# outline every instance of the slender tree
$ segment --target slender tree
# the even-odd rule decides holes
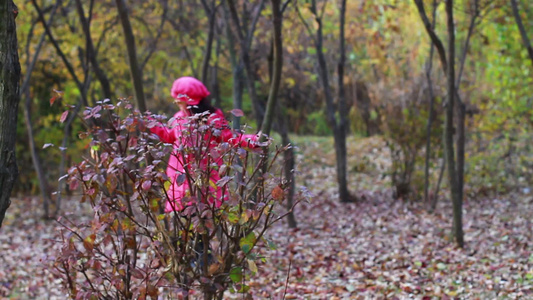
[[[461,201],[461,214],[462,212],[462,203],[464,195],[464,184],[465,162],[466,129],[466,104],[461,99],[459,91],[461,80],[472,34],[476,25],[476,21],[480,14],[479,0],[473,0],[471,3],[472,16],[460,59],[459,69],[457,77],[455,79],[455,96],[457,100],[457,137],[456,141],[457,153],[457,167],[458,193],[459,193],[458,197]],[[455,226],[462,226],[462,220],[454,220]],[[462,246],[462,242],[457,242]],[[461,235],[462,233],[462,227],[461,229]]]
[[[339,49],[340,53],[337,67],[338,79],[338,108],[339,120],[337,132],[334,132],[335,136],[337,153],[337,166],[340,200],[343,202],[349,202],[351,201],[347,185],[347,154],[346,137],[349,127],[348,110],[345,94],[344,76],[345,62],[346,61],[345,46],[346,0],[341,0],[340,7],[339,45]]]
[[[434,113],[434,101],[435,99],[433,87],[433,82],[431,78],[431,74],[433,65],[433,60],[435,49],[434,44],[430,41],[430,53],[426,69],[426,78],[428,87],[429,95],[429,108],[428,121],[426,129],[426,141],[425,174],[424,197],[425,203],[429,203],[428,195],[429,185],[429,168],[431,153],[431,131],[433,123]],[[433,0],[432,17],[432,22],[431,29],[434,30],[436,22],[436,14],[438,5],[436,0]],[[435,194],[430,205],[430,210],[433,211],[437,202],[436,200],[437,196]]]
[[[447,102],[444,134],[445,144],[445,153],[447,162],[449,182],[452,192],[453,214],[453,231],[457,242],[460,247],[464,247],[464,241],[462,223],[462,185],[456,167],[453,143],[453,133],[454,129],[453,121],[455,98],[456,92],[455,85],[455,30],[453,10],[453,0],[446,0],[447,32],[448,30],[448,50],[447,73]]]
[[[323,38],[323,15],[325,11],[325,5],[319,12],[316,0],[311,0],[309,8],[316,22],[316,33],[312,32],[309,25],[305,21],[297,5],[296,6],[297,11],[300,18],[306,27],[315,44],[318,62],[319,78],[324,90],[326,105],[326,112],[327,120],[334,134],[334,138],[336,157],[337,176],[339,195],[340,202],[352,202],[347,185],[347,175],[346,138],[345,121],[338,122],[335,115],[338,111],[333,100],[333,94],[331,90],[327,65],[324,51]],[[339,70],[343,73],[343,65]],[[345,49],[340,49],[341,53]],[[340,59],[343,63],[343,58]],[[342,16],[341,20],[344,20]]]
[[[237,53],[237,47],[234,35],[230,27],[230,22],[231,18],[227,7],[224,7],[224,11],[226,18],[226,24],[225,24],[227,43],[232,73],[232,84],[233,106],[234,109],[242,109],[243,93],[245,76],[243,62],[241,58],[242,56],[239,57]],[[240,128],[240,119],[241,117],[237,115],[233,115],[233,119],[232,124],[233,128],[239,130]]]
[[[11,192],[18,175],[18,171],[15,154],[15,149],[17,114],[20,97],[19,91],[21,69],[19,61],[15,19],[19,11],[12,0],[4,0],[0,2],[0,192],[0,228],[2,226],[6,211],[10,205],[10,198]]]
[[[447,88],[446,109],[444,127],[444,146],[447,169],[453,207],[453,234],[459,247],[464,247],[464,237],[462,225],[462,205],[463,199],[462,184],[463,176],[458,175],[459,172],[464,172],[464,165],[458,168],[455,158],[455,150],[453,137],[454,129],[454,104],[458,94],[455,81],[455,29],[453,11],[453,0],[446,0],[445,4],[446,8],[446,13],[448,40],[448,49],[446,50],[442,42],[434,31],[425,11],[424,5],[422,0],[414,0],[415,3],[425,28],[439,55],[440,61],[447,78]],[[464,128],[464,115],[460,115],[458,126],[460,131],[462,126]],[[464,144],[465,141],[459,135],[458,142]],[[458,155],[464,155],[464,151],[458,150]],[[460,160],[464,163],[464,159]]]
[[[42,47],[46,38],[46,34],[44,31],[41,35],[33,56],[31,60],[27,59],[26,74],[20,90],[21,97],[25,97],[24,106],[24,117],[28,135],[28,144],[32,160],[39,184],[39,186],[43,200],[43,214],[44,218],[49,218],[50,214],[49,209],[49,205],[51,202],[50,191],[50,187],[43,168],[35,142],[33,124],[31,117],[31,107],[32,99],[30,95],[30,88],[29,84],[33,70],[39,57]],[[56,2],[49,16],[47,24],[48,28],[52,23],[60,2]],[[28,58],[30,56],[29,50],[31,33],[28,37],[26,53]]]
[[[346,57],[345,44],[345,34],[346,12],[346,0],[340,0],[340,11],[339,40],[339,49],[340,53],[337,67],[338,79],[338,101],[339,123],[339,131],[347,133],[349,130],[350,125],[349,125],[347,101],[346,100],[345,93],[344,74]],[[347,155],[346,151],[346,147],[342,147],[345,153],[340,154],[345,156]]]
[[[262,124],[265,110],[257,94],[255,83],[255,74],[250,55],[250,51],[256,26],[264,6],[265,0],[261,0],[252,13],[252,21],[249,27],[244,27],[245,22],[243,22],[239,16],[236,5],[233,0],[226,0],[232,22],[235,28],[235,31],[238,43],[240,47],[240,59],[241,59],[246,73],[245,82],[247,90],[252,102],[253,111],[258,124]]]
[[[286,182],[289,185],[286,197],[286,207],[289,212],[287,216],[288,224],[289,228],[297,228],[297,223],[294,211],[295,180],[295,176],[294,172],[296,163],[295,158],[294,148],[290,146],[284,151],[284,174]],[[289,126],[288,128],[289,121],[285,103],[281,103],[280,101],[276,101],[275,121],[274,119],[272,125],[273,129],[280,134],[282,145],[290,145],[292,144],[289,134]],[[270,51],[268,58],[268,68],[270,81],[272,85],[275,61],[279,57],[275,57],[275,47],[274,45],[275,41],[273,37],[271,44]],[[290,1],[290,0],[288,0],[281,6],[281,17]],[[278,97],[283,98],[287,99],[287,97]]]
[[[218,71],[220,63],[220,59],[222,39],[220,29],[219,29],[217,33],[217,40],[215,50],[215,57],[214,64],[211,68],[210,84],[212,95],[211,97],[215,99],[215,107],[221,107],[222,100],[220,94],[220,86],[218,78]]]
[[[463,197],[464,183],[465,161],[466,127],[465,128],[466,118],[466,108],[465,104],[461,99],[459,92],[461,80],[463,73],[471,38],[478,20],[481,14],[480,0],[474,0],[470,5],[471,17],[466,38],[463,46],[459,63],[459,69],[455,85],[455,95],[457,102],[457,137],[456,141],[457,153],[457,172],[459,187],[461,194],[461,200]],[[426,157],[426,174],[425,201],[428,197],[427,194],[429,175],[429,144],[427,144]],[[429,67],[426,76],[427,76],[430,95],[431,99],[435,98],[432,83],[430,76],[431,64],[432,59],[430,57]],[[442,173],[442,169],[434,195],[430,205],[430,210],[433,211],[436,207],[438,193],[440,180]],[[433,105],[430,103],[430,120],[428,123],[428,138],[427,142],[429,143],[431,122],[433,109]],[[434,30],[436,8],[437,2],[433,2],[433,19],[432,30]],[[434,44],[432,42],[431,49],[431,57],[433,53]],[[443,169],[446,164],[444,160],[442,167]]]
[[[85,62],[81,61],[84,68],[84,75],[83,83],[77,75],[71,62],[67,58],[64,52],[63,52],[46,21],[45,21],[43,12],[35,0],[31,1],[38,15],[39,20],[43,26],[46,34],[56,51],[57,55],[60,57],[72,78],[76,84],[76,86],[80,93],[80,98],[78,104],[74,107],[74,112],[69,114],[64,126],[64,134],[61,149],[67,149],[71,135],[71,126],[76,114],[80,111],[82,106],[88,106],[87,93],[91,81],[88,75],[90,61]],[[56,201],[55,214],[60,210],[62,198],[61,195],[63,182],[59,182],[58,191]],[[66,152],[63,150],[62,153],[59,169],[60,178],[65,174]],[[59,6],[62,0],[58,0]]]

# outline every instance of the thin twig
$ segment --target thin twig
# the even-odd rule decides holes
[[[298,6],[297,1],[295,1],[294,4],[295,8],[299,18],[306,29],[309,35],[315,44],[317,43],[317,41],[312,30],[311,29],[309,25],[305,20]]]
[[[163,6],[163,14],[162,12],[161,20],[156,36],[150,44],[150,46],[148,52],[145,57],[140,66],[141,70],[145,67],[147,63],[157,48],[157,44],[159,41],[162,34],[164,25],[167,19],[168,5],[168,0],[165,0]]]
[[[281,10],[281,14],[283,14],[288,5],[290,4],[291,0],[287,0],[282,6]]]
[[[262,0],[257,9],[256,10],[255,14],[253,17],[252,23],[247,33],[246,40],[246,44],[249,50],[251,47],[251,46],[253,39],[253,33],[255,32],[256,26],[258,22],[262,10],[265,2],[265,0]]]
[[[289,279],[290,277],[290,273],[292,264],[292,260],[290,259],[289,259],[289,265],[286,279],[284,292],[282,300],[283,299],[285,299],[287,291]]]

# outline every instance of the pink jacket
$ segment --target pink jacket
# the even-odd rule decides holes
[[[187,203],[183,203],[183,199],[190,196],[190,190],[189,183],[185,176],[179,176],[185,173],[185,166],[195,163],[194,158],[184,157],[177,149],[182,145],[192,145],[195,141],[194,135],[186,134],[182,134],[187,131],[189,119],[185,112],[179,111],[174,116],[174,120],[171,127],[161,126],[157,126],[150,128],[151,132],[157,134],[162,142],[166,143],[173,144],[175,150],[171,153],[166,173],[171,183],[170,187],[167,192],[169,201],[166,202],[165,212],[181,211],[187,206],[195,202],[190,199]],[[221,131],[219,136],[215,136],[209,133],[203,138],[210,138],[209,147],[215,147],[218,143],[225,142],[243,147],[254,148],[257,141],[257,135],[234,135],[233,131],[229,128],[221,110],[217,109],[215,113],[211,114],[208,119],[208,124]],[[206,201],[211,205],[214,203],[217,208],[221,205],[224,198],[221,188],[215,185],[220,178],[218,171],[214,169],[210,172],[209,193],[210,197]],[[218,166],[222,166],[222,158],[217,158],[211,155],[211,159],[207,156],[200,160],[200,166],[194,167],[206,168],[209,163],[215,162]],[[211,153],[208,149],[207,153]]]

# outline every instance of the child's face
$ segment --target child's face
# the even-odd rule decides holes
[[[187,106],[188,106],[186,102],[181,101],[177,100],[175,100],[176,105],[177,104],[181,111],[187,112]]]

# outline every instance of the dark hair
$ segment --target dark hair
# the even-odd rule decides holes
[[[209,100],[207,98],[203,98],[197,105],[191,106],[190,105],[190,110],[193,115],[202,113],[206,111],[209,111],[210,113],[214,113],[216,112],[216,108],[210,104]]]

